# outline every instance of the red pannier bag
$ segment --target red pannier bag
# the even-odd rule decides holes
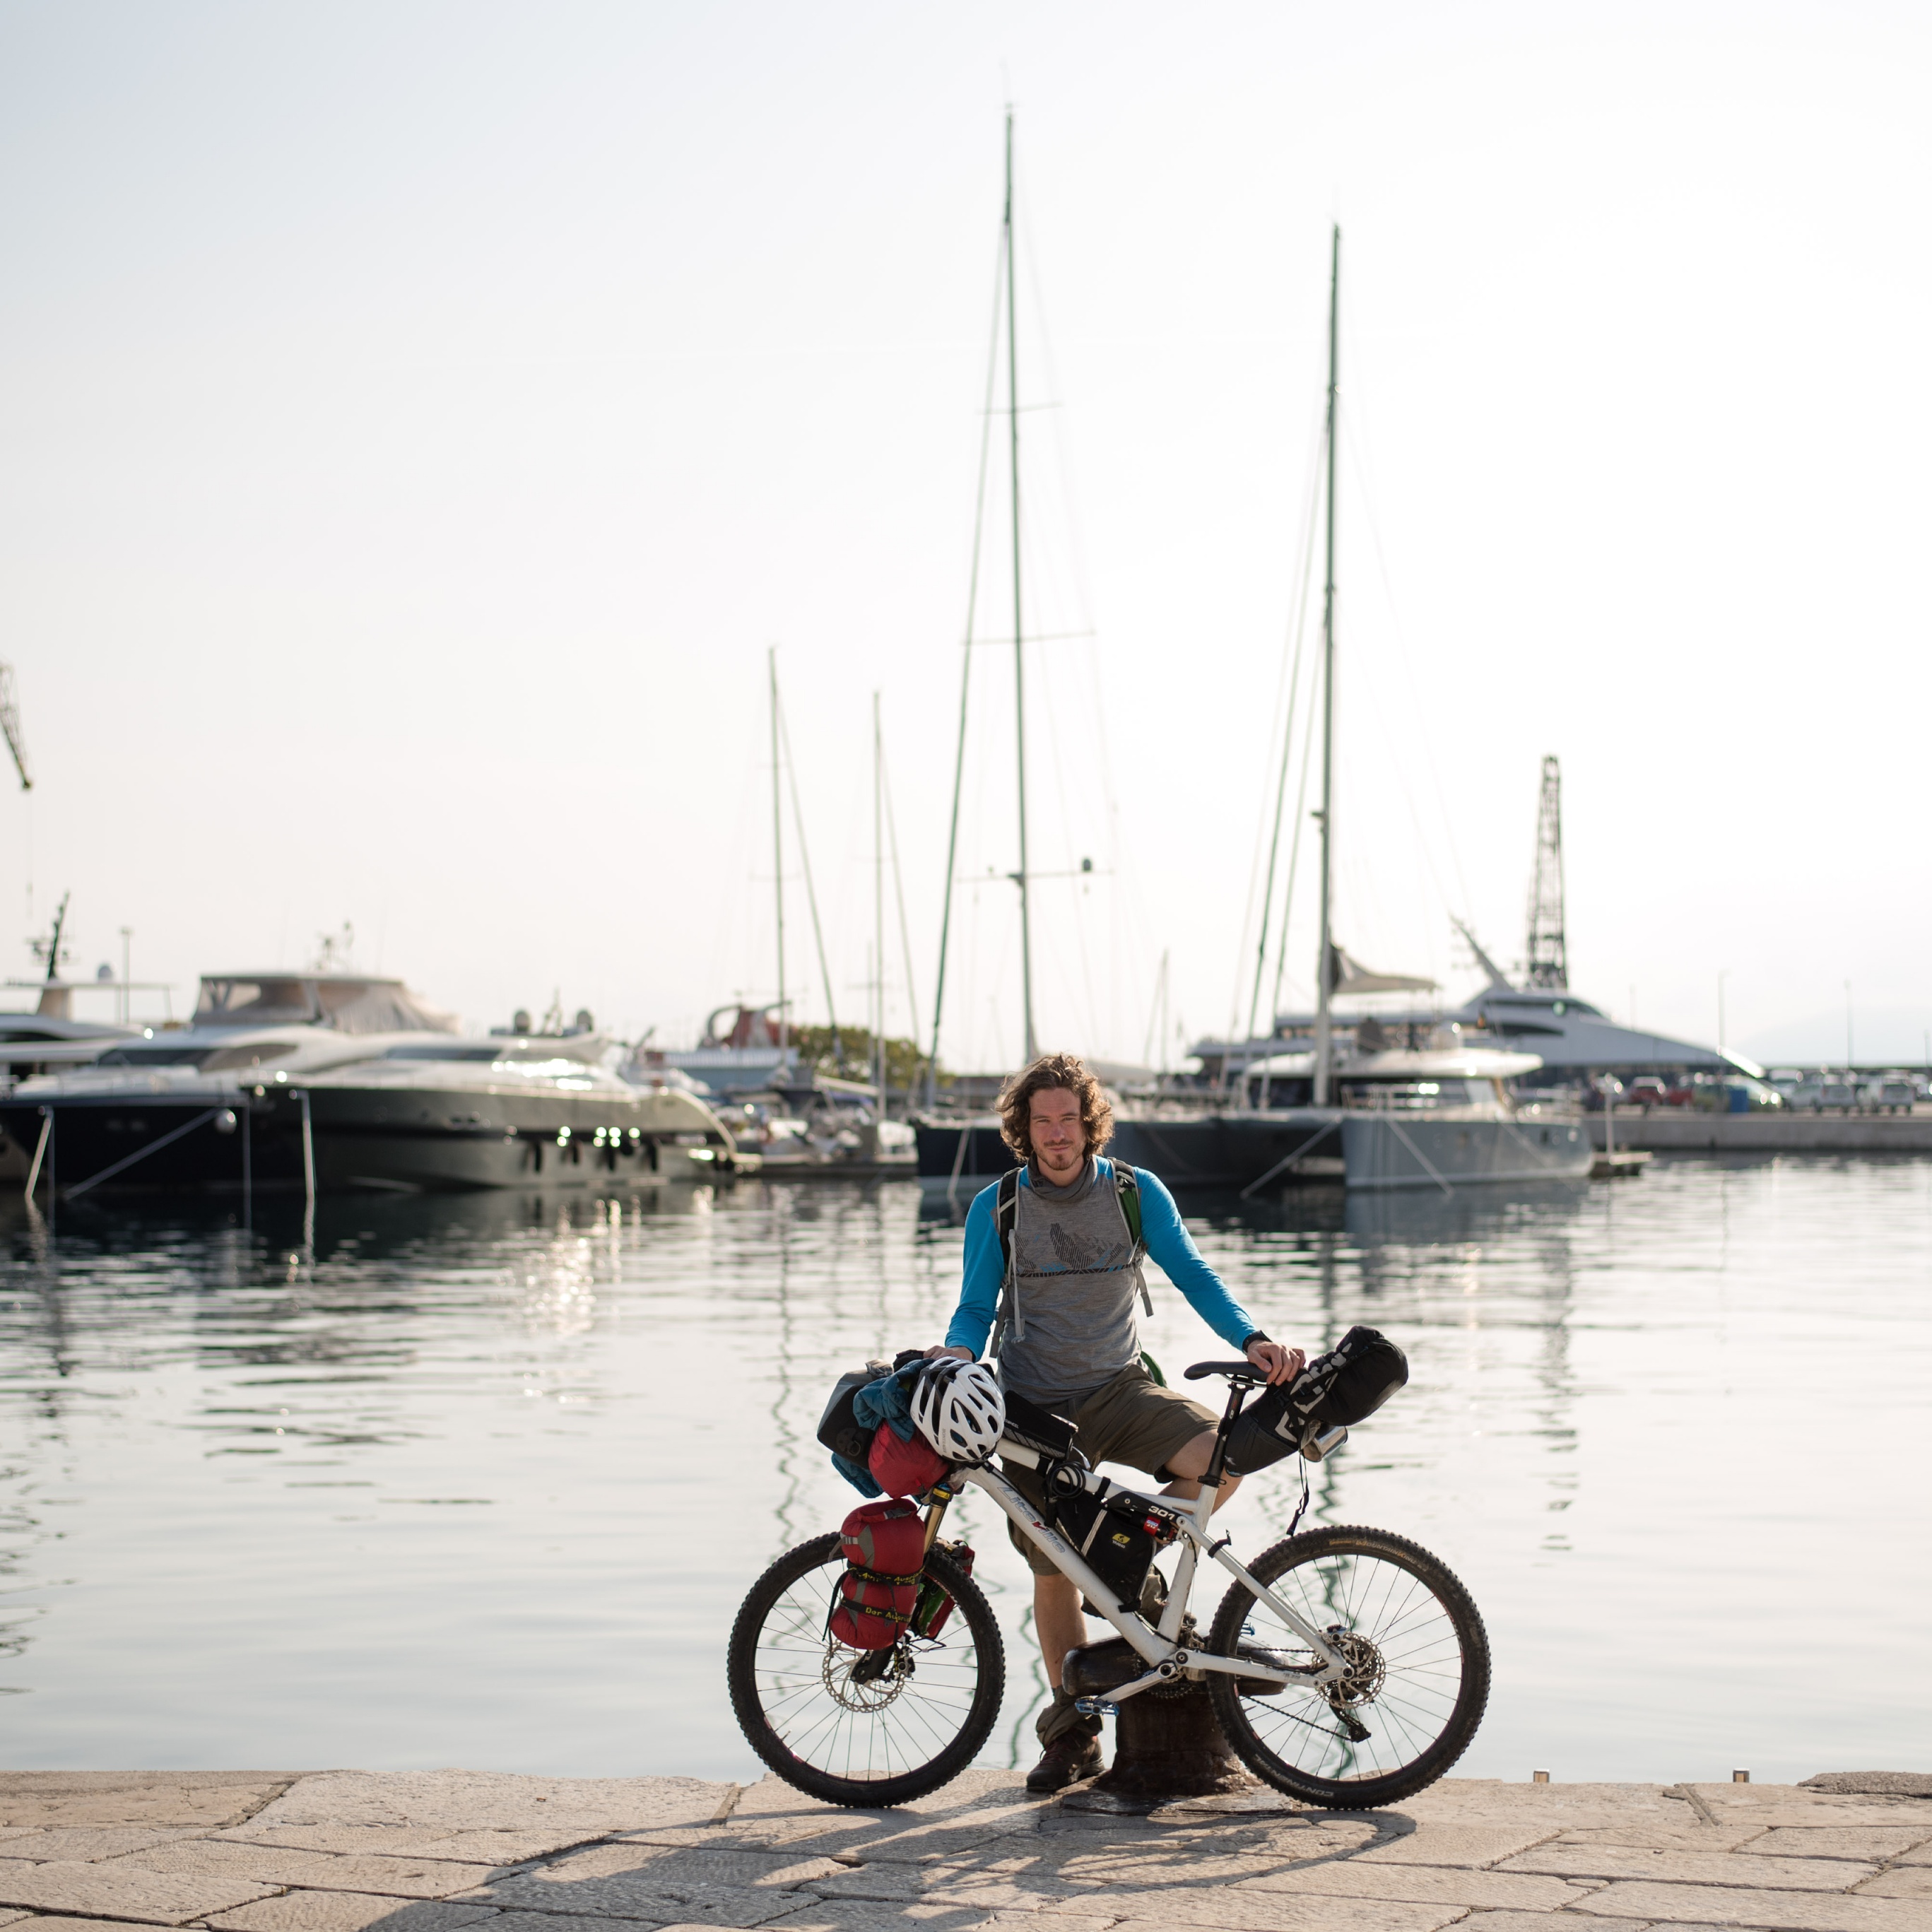
[[[853,1510],[841,1528],[842,1549],[849,1565],[839,1579],[827,1627],[834,1639],[850,1648],[870,1652],[892,1646],[913,1617],[918,1600],[925,1550],[925,1529],[922,1514],[912,1502],[896,1499],[872,1502]]]
[[[848,1563],[856,1568],[897,1576],[914,1577],[922,1568],[925,1551],[924,1517],[915,1504],[904,1499],[874,1501],[854,1508],[842,1526],[842,1550]]]
[[[871,1474],[890,1497],[911,1497],[923,1493],[940,1480],[950,1466],[922,1437],[916,1435],[909,1441],[902,1441],[890,1426],[879,1428],[873,1441],[867,1462]]]
[[[848,1568],[841,1574],[829,1625],[830,1634],[838,1642],[854,1649],[871,1652],[892,1646],[910,1619],[920,1590],[916,1579],[897,1582]]]

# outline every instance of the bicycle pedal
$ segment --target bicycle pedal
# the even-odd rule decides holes
[[[1084,1697],[1076,1700],[1074,1708],[1082,1716],[1118,1717],[1120,1707],[1114,1702],[1095,1697]]]

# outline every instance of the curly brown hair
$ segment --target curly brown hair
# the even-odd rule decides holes
[[[1034,1094],[1050,1088],[1072,1092],[1078,1099],[1088,1156],[1097,1154],[1108,1143],[1113,1132],[1113,1112],[1100,1082],[1076,1055],[1064,1053],[1043,1054],[1003,1086],[998,1103],[1003,1139],[1023,1162],[1034,1157],[1030,1132],[1030,1106]]]

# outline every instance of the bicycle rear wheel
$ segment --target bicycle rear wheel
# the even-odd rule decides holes
[[[1004,1693],[1004,1648],[996,1620],[982,1592],[940,1547],[928,1551],[925,1573],[953,1599],[955,1610],[935,1639],[905,1634],[889,1651],[856,1652],[838,1643],[827,1631],[827,1612],[844,1559],[839,1535],[832,1533],[782,1556],[752,1587],[739,1612],[728,1648],[728,1679],[734,1712],[750,1746],[771,1769],[803,1792],[833,1803],[872,1807],[902,1804],[941,1786],[970,1764],[990,1734]]]
[[[1464,1586],[1441,1561],[1408,1540],[1378,1529],[1323,1528],[1274,1545],[1250,1567],[1252,1575],[1310,1626],[1330,1638],[1349,1660],[1347,1676],[1328,1690],[1276,1686],[1217,1672],[1208,1677],[1215,1713],[1233,1749],[1256,1774],[1288,1794],[1331,1809],[1370,1809],[1408,1798],[1442,1776],[1466,1749],[1486,1706],[1490,1658],[1482,1619]],[[1238,1580],[1222,1600],[1208,1647],[1220,1656],[1252,1656],[1281,1669],[1312,1669],[1319,1660],[1291,1624]]]

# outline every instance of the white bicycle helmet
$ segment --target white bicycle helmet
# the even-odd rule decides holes
[[[922,1436],[938,1454],[952,1463],[982,1462],[994,1452],[1004,1432],[1006,1412],[1004,1394],[992,1370],[984,1364],[943,1358],[930,1363],[916,1379],[909,1402],[912,1420]]]

